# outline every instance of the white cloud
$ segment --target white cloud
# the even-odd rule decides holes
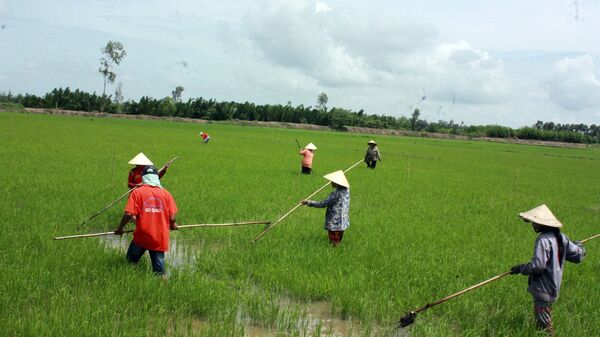
[[[7,1],[5,0],[0,0],[0,17],[6,14],[7,10]]]
[[[427,76],[430,80],[433,94],[445,97],[454,95],[459,102],[473,104],[499,103],[505,100],[510,91],[510,81],[505,77],[502,61],[491,57],[487,52],[472,48],[467,42],[462,41],[455,43],[441,43],[428,57]]]
[[[438,31],[434,26],[410,19],[387,15],[372,15],[365,17],[358,17],[337,9],[312,10],[313,3],[308,0],[270,4],[246,15],[246,22],[250,40],[262,51],[266,59],[277,65],[292,68],[304,75],[312,77],[321,85],[329,88],[372,87],[382,90],[411,91],[432,90],[439,96],[450,97],[456,92],[464,103],[488,103],[501,101],[509,90],[508,80],[504,77],[502,62],[493,58],[487,52],[472,48],[467,42],[445,43],[438,41]],[[322,6],[317,2],[316,7]]]
[[[595,65],[593,59],[588,53],[574,58],[567,57],[555,63],[554,68],[547,77],[545,85],[549,93],[549,98],[555,103],[561,107],[568,110],[579,111],[588,108],[600,106],[600,82],[596,76],[595,71]]]
[[[315,4],[315,12],[318,13],[331,11],[331,8],[327,3],[319,1],[316,1]]]

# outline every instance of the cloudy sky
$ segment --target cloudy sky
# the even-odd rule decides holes
[[[231,101],[314,106],[319,92],[328,93],[329,105],[372,114],[408,115],[416,106],[427,120],[452,120],[469,124],[498,124],[516,127],[532,124],[539,120],[567,123],[600,124],[600,69],[600,0],[513,0],[493,1],[373,0],[369,1],[347,0],[229,0],[211,1],[189,0],[69,0],[53,1],[31,0],[0,0],[0,92],[43,94],[58,86],[100,92],[104,81],[98,72],[100,49],[110,40],[123,42],[128,55],[117,69],[117,83],[106,90],[112,94],[120,81],[126,99],[138,99],[142,96],[165,97],[179,84],[185,88],[183,98],[200,97]]]

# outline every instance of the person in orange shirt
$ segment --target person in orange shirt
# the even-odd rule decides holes
[[[138,185],[142,184],[142,172],[145,166],[152,165],[154,164],[141,152],[132,159],[128,163],[136,166],[129,171],[128,181],[128,185],[129,189],[133,188]],[[170,164],[167,164],[158,174],[159,178],[162,178],[166,172],[166,171]]]
[[[135,220],[135,229],[133,233],[133,239],[130,244],[127,253],[127,261],[136,264],[148,249],[152,264],[152,269],[156,275],[165,275],[164,254],[169,248],[170,230],[177,230],[176,217],[178,210],[175,202],[171,194],[161,186],[156,167],[150,165],[145,167],[142,173],[142,185],[131,193],[124,211],[120,224],[114,232],[117,235],[122,235],[124,226],[130,221]]]
[[[309,143],[309,144],[299,151],[299,154],[303,156],[303,158],[301,162],[302,167],[301,172],[304,174],[311,174],[312,170],[312,165],[314,154],[314,150],[318,149],[317,148],[313,143]]]

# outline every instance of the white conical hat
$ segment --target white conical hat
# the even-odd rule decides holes
[[[370,140],[367,144],[372,144],[377,145],[375,141],[374,140]]]
[[[128,163],[134,165],[144,165],[142,166],[151,165],[155,165],[142,153],[144,152],[141,152],[128,162]]]
[[[562,223],[559,221],[545,204],[537,207],[526,212],[520,213],[519,212],[519,216],[524,220],[550,227],[559,228],[563,227]]]
[[[315,150],[318,148],[312,143],[310,143],[303,148],[311,150]]]
[[[340,170],[333,172],[322,177],[344,187],[348,188],[350,187],[349,183],[344,174],[343,171]]]

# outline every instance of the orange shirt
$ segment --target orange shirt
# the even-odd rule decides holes
[[[142,183],[142,172],[145,166],[137,166],[137,165],[131,169],[129,173],[128,180],[128,186],[130,189],[141,183]],[[159,174],[159,178],[162,178],[166,172],[166,168],[165,166],[164,170],[160,170],[158,176]]]
[[[303,168],[304,167],[312,168],[312,164],[314,153],[311,151],[307,149],[303,149],[298,153],[301,155],[303,155],[302,164]]]
[[[133,242],[137,245],[149,250],[165,252],[169,250],[170,217],[175,215],[178,211],[175,201],[169,192],[163,188],[147,185],[143,185],[131,193],[124,211],[132,215],[136,216],[136,226],[133,235]]]

